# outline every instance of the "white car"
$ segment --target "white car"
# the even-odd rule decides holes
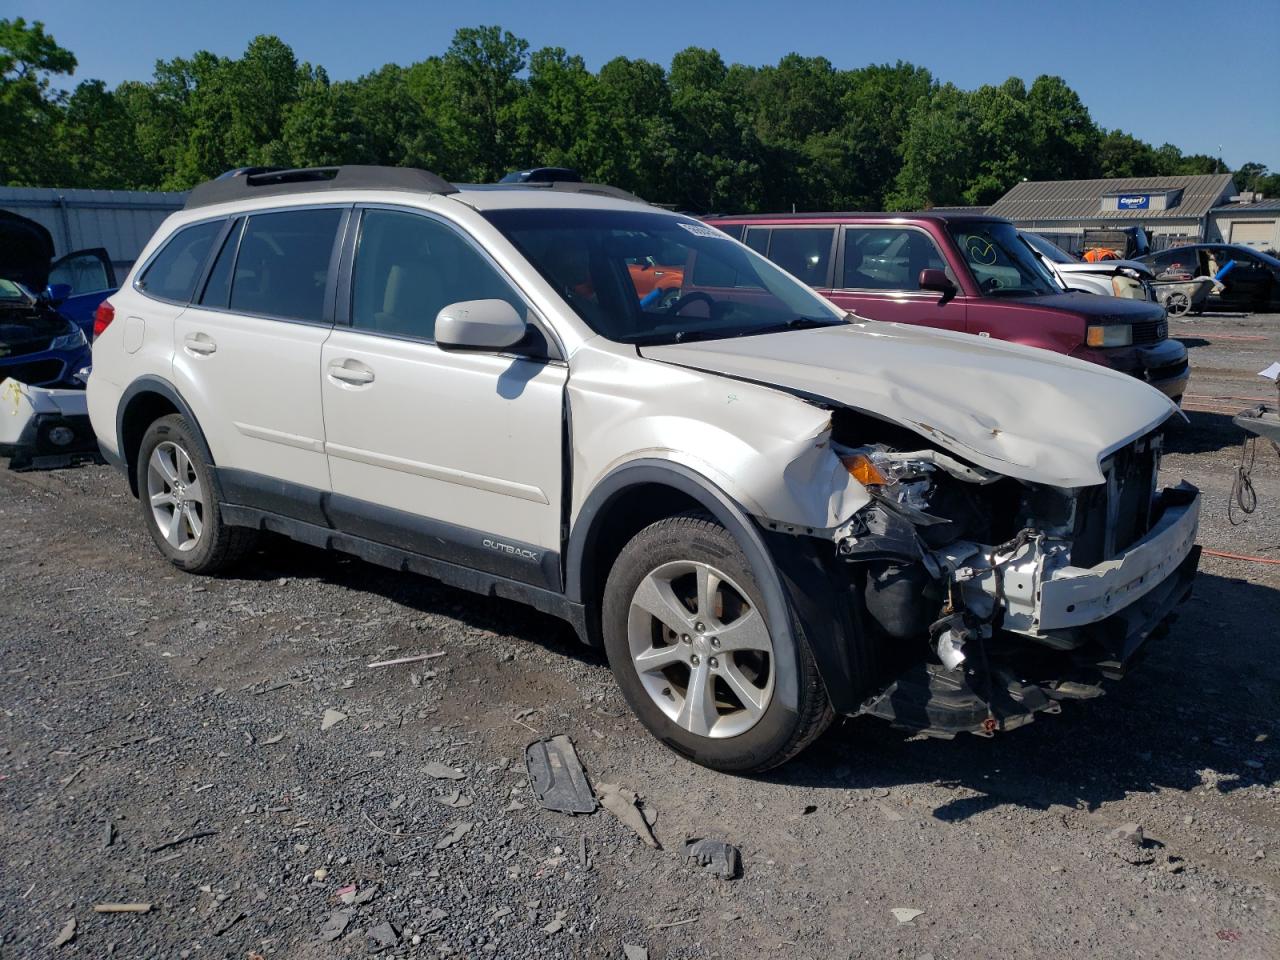
[[[1138,261],[1128,260],[1108,260],[1088,262],[1077,259],[1043,236],[1032,232],[1020,231],[1020,235],[1059,281],[1065,289],[1101,295],[1143,300],[1156,301],[1157,297],[1151,282],[1155,277],[1150,267]]]
[[[1191,587],[1200,495],[1186,484],[1160,492],[1156,479],[1162,425],[1177,409],[1163,394],[1127,375],[1038,349],[850,316],[718,229],[589,183],[458,187],[422,170],[344,167],[301,171],[243,171],[200,186],[154,236],[123,287],[99,312],[88,403],[104,455],[124,469],[158,548],[171,563],[194,574],[222,570],[249,554],[261,529],[487,594],[517,599],[566,619],[587,643],[603,645],[623,693],[641,721],[668,746],[706,766],[746,772],[779,764],[808,744],[836,714],[872,714],[929,734],[1007,730],[1120,673]],[[684,264],[678,296],[639,291],[636,263]]]

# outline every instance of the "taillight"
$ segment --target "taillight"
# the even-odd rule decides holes
[[[99,304],[94,313],[93,336],[95,340],[99,336],[104,332],[114,319],[115,312],[112,304],[105,300]]]

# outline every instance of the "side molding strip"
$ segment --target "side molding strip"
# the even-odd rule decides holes
[[[325,442],[322,447],[330,456],[403,472],[517,498],[540,504],[549,504],[548,499],[544,491],[537,487],[503,479],[377,453],[330,442]]]

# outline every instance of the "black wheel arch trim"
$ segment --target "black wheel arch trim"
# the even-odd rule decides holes
[[[769,628],[774,637],[791,637],[809,645],[835,710],[852,714],[860,704],[859,692],[865,682],[851,662],[847,631],[853,628],[851,612],[839,609],[850,598],[841,595],[839,575],[821,555],[819,542],[783,534],[767,535],[742,506],[709,479],[684,465],[664,460],[646,459],[624,464],[608,474],[589,494],[571,531],[566,550],[566,592],[570,603],[593,606],[589,616],[599,621],[598,596],[588,596],[583,572],[597,567],[593,556],[603,520],[612,502],[625,491],[638,485],[661,484],[672,488],[696,501],[734,537],[748,559],[769,609]],[[784,704],[794,710],[798,701],[797,673],[793,670],[777,691]],[[803,636],[794,637],[797,622]]]
[[[118,464],[127,474],[133,495],[138,497],[136,466],[132,461],[132,452],[124,449],[124,426],[126,414],[133,400],[142,394],[150,393],[160,395],[173,404],[187,423],[200,447],[199,451],[211,467],[216,464],[200,425],[189,405],[174,385],[160,376],[148,374],[136,378],[123,392],[117,406],[115,427],[118,450]]]

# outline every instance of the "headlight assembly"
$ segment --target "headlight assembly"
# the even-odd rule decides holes
[[[87,345],[88,342],[81,330],[77,328],[73,333],[67,334],[54,338],[50,345],[50,350],[70,350],[82,346]]]

